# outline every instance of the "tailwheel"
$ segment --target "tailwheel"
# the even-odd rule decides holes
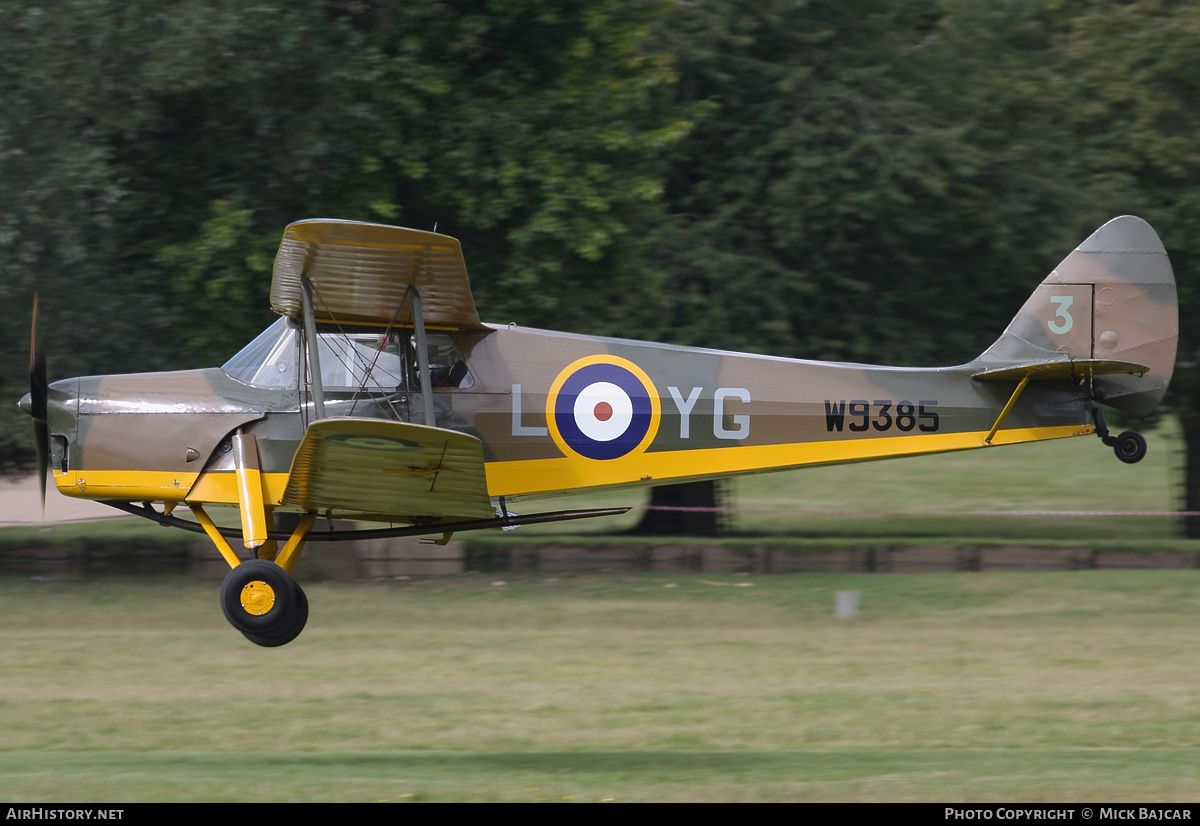
[[[1115,454],[1120,461],[1129,464],[1137,463],[1146,456],[1148,449],[1147,442],[1143,435],[1135,431],[1124,431],[1115,437],[1110,434],[1102,411],[1098,408],[1093,408],[1093,417],[1096,434],[1101,438],[1102,443],[1113,448]]]
[[[1125,431],[1117,436],[1113,446],[1115,454],[1120,461],[1131,464],[1139,462],[1147,453],[1147,442],[1141,434],[1135,431]]]
[[[303,619],[307,619],[307,601],[292,578],[283,568],[268,560],[252,559],[243,562],[229,572],[222,585],[220,595],[221,606],[227,620],[239,631],[248,637],[273,638],[292,628],[294,618],[301,612],[300,605],[303,601]],[[294,638],[303,627],[303,620],[289,639]]]

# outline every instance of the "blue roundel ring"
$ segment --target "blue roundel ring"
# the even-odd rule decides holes
[[[609,361],[592,361],[571,372],[561,383],[553,397],[550,414],[563,444],[581,456],[597,460],[615,459],[629,454],[641,445],[656,423],[655,408],[651,389],[643,379],[625,367]]]

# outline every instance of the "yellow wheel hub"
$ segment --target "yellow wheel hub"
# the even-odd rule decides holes
[[[275,591],[264,581],[256,580],[246,584],[241,591],[240,599],[241,607],[249,614],[256,616],[261,616],[271,611],[275,604]]]

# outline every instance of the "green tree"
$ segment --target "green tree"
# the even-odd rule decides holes
[[[946,14],[933,2],[729,1],[690,6],[665,21],[664,36],[678,54],[679,93],[710,108],[673,158],[666,198],[671,217],[660,252],[676,301],[669,334],[687,342],[808,357],[916,364],[966,360],[989,344],[1051,264],[1031,238],[1046,237],[1045,218],[1064,209],[1054,179],[1031,155],[988,133],[983,123],[998,111],[986,82],[966,97],[942,92],[941,85],[962,86],[981,58],[946,35]]]
[[[52,376],[189,366],[223,360],[254,329],[270,318],[261,261],[269,231],[273,244],[286,217],[295,216],[335,182],[354,146],[354,96],[339,92],[362,76],[361,36],[339,15],[319,6],[234,2],[218,8],[203,2],[162,3],[59,0],[6,11],[0,31],[0,253],[0,288],[15,320],[0,331],[0,351],[8,368],[0,379],[0,393],[12,401],[26,389],[28,327],[23,323],[35,289],[40,295]],[[28,440],[28,421],[10,404],[0,405],[0,454],[10,460]]]
[[[1143,0],[1128,4],[1085,3],[1055,39],[1055,71],[1050,92],[1061,104],[1057,126],[1063,137],[1065,171],[1087,195],[1088,213],[1094,219],[1130,211],[1149,220],[1164,240],[1175,272],[1180,298],[1179,363],[1169,399],[1183,426],[1186,445],[1183,507],[1200,512],[1200,378],[1196,366],[1200,359],[1200,259],[1193,240],[1200,236],[1200,78],[1194,58],[1200,48],[1200,9],[1191,4],[1166,0]],[[1186,535],[1200,538],[1200,517],[1186,520]]]
[[[505,320],[581,331],[610,333],[629,329],[630,317],[650,319],[663,298],[657,274],[646,266],[646,250],[658,214],[664,155],[690,127],[685,108],[672,105],[666,93],[674,81],[669,55],[650,48],[648,26],[667,9],[666,4],[599,0],[588,2],[478,0],[441,4],[387,4],[386,22],[371,35],[380,56],[372,107],[379,126],[364,138],[368,168],[383,170],[367,203],[388,205],[388,214],[408,226],[439,229],[462,238],[479,306]]]
[[[687,6],[660,23],[663,40],[676,54],[681,102],[704,107],[705,115],[671,158],[666,198],[668,217],[657,252],[674,300],[661,335],[686,343],[801,357],[899,364],[947,364],[969,360],[998,336],[1031,289],[1080,237],[1062,230],[1069,207],[1065,188],[1052,163],[1040,154],[1042,140],[1015,115],[1032,104],[1005,82],[1050,62],[1044,21],[1021,10],[875,0],[724,0]],[[667,491],[656,491],[652,504],[678,505]],[[639,530],[657,532],[652,509]]]
[[[460,2],[305,4],[244,0],[221,4],[187,0],[165,6],[140,0],[56,0],[6,14],[0,33],[0,289],[12,307],[30,307],[33,290],[41,290],[52,375],[197,366],[222,361],[271,318],[267,300],[271,257],[286,222],[316,216],[389,221],[462,236],[483,311],[518,321],[610,332],[629,311],[650,312],[660,293],[634,229],[654,224],[662,153],[688,126],[660,98],[673,79],[667,57],[641,51],[646,28],[665,4],[559,3],[537,0]],[[13,323],[0,330],[0,349],[10,367],[0,379],[0,393],[14,400],[24,391],[28,327]],[[28,424],[12,405],[0,406],[0,454],[11,457],[27,439]]]

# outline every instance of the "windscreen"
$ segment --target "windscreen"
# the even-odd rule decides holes
[[[299,331],[287,317],[281,317],[222,366],[221,370],[234,379],[259,387],[294,387],[296,383],[296,366],[298,362]]]

